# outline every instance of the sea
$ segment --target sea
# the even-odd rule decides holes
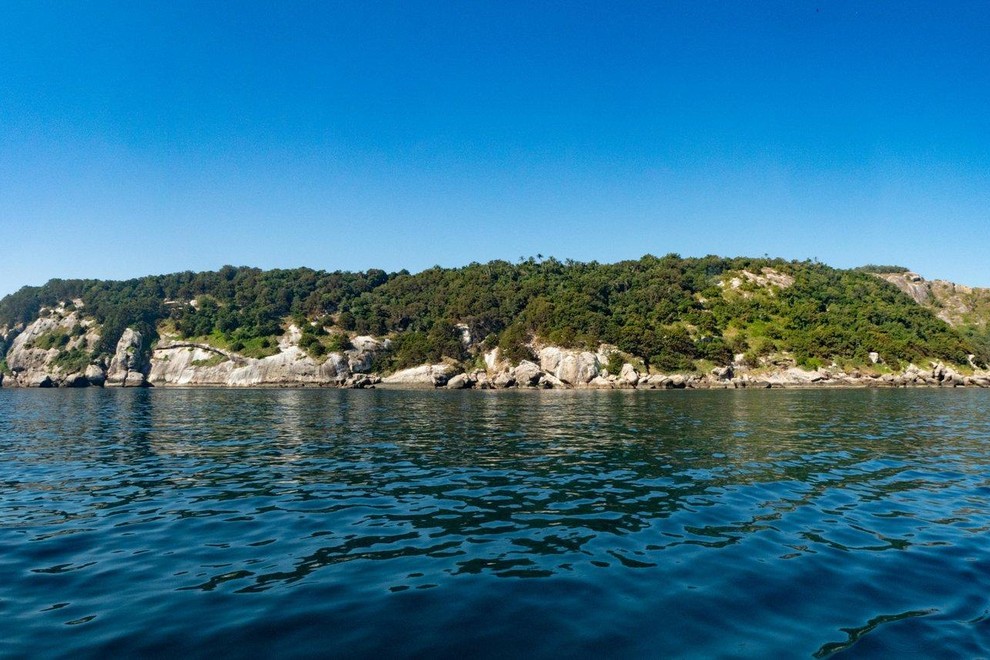
[[[0,656],[7,658],[179,657],[184,658],[663,658],[990,657],[990,390],[458,391],[296,389],[89,389],[81,390],[0,390]]]

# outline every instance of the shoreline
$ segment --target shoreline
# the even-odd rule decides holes
[[[855,380],[826,380],[814,382],[801,381],[783,382],[752,381],[746,382],[718,381],[714,382],[701,380],[685,383],[681,386],[633,386],[629,385],[601,386],[585,385],[548,387],[539,385],[499,387],[451,387],[422,383],[390,383],[380,382],[360,386],[332,382],[322,383],[264,383],[237,385],[218,383],[148,383],[138,386],[105,385],[63,386],[35,386],[15,384],[1,384],[0,389],[11,390],[75,390],[160,389],[177,390],[181,389],[266,390],[369,390],[392,391],[477,391],[500,392],[518,391],[535,392],[553,391],[558,392],[661,391],[792,390],[857,390],[968,389],[973,390],[990,389],[990,384],[977,382],[927,383],[899,383],[885,382],[878,378],[862,378]]]

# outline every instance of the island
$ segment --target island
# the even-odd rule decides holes
[[[54,279],[39,287],[25,287],[0,301],[0,387],[322,386],[359,388],[399,386],[456,389],[655,389],[804,387],[990,386],[990,291],[922,277],[902,267],[873,265],[841,270],[818,262],[760,258],[685,258],[672,254],[607,264],[538,257],[411,272],[328,272],[305,268],[273,270],[227,266],[213,272],[185,272],[120,281]]]

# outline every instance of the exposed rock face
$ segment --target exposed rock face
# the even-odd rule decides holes
[[[943,280],[926,280],[916,272],[876,274],[877,276],[895,285],[919,304],[930,308],[939,318],[953,326],[972,324],[984,326],[988,323],[987,311],[990,306],[990,289],[970,287]]]
[[[795,280],[792,276],[782,273],[771,267],[764,267],[759,274],[746,270],[739,271],[737,275],[722,281],[718,285],[731,290],[739,290],[744,283],[748,282],[762,288],[771,289],[775,287],[785,289],[793,285]],[[741,291],[743,297],[750,297],[753,295],[746,291]]]
[[[342,384],[350,374],[347,358],[338,353],[332,353],[320,364],[296,346],[286,344],[278,354],[262,358],[250,358],[205,345],[182,342],[161,343],[153,352],[149,382],[153,385],[216,385],[240,387],[262,385],[299,385]]]
[[[371,371],[373,362],[373,354],[359,351],[349,351],[347,354],[347,366],[350,371],[356,373],[367,373]]]
[[[895,285],[919,304],[926,305],[930,302],[932,297],[930,288],[923,278],[916,273],[907,272],[905,273],[892,273],[878,274],[879,277]]]
[[[350,340],[353,347],[356,351],[371,353],[388,350],[391,346],[390,340],[380,340],[370,336],[357,336]]]
[[[555,347],[546,347],[539,351],[540,368],[566,384],[573,385],[579,385],[586,384],[600,373],[600,363],[598,357],[593,353],[568,350]]]
[[[122,335],[118,343],[107,372],[105,384],[110,386],[137,387],[143,386],[146,382],[142,353],[143,337],[141,333],[131,328],[127,328]]]
[[[383,384],[431,386],[435,387],[444,385],[455,370],[450,364],[436,364],[434,365],[423,365],[399,371],[383,379]]]
[[[507,362],[502,359],[498,347],[488,352],[484,353],[483,357],[486,367],[489,372],[494,372],[507,370],[511,367]]]
[[[6,357],[11,373],[2,384],[8,387],[52,387],[64,385],[84,386],[92,383],[86,374],[92,374],[94,382],[102,382],[102,369],[94,365],[79,365],[74,361],[70,366],[60,360],[67,355],[80,350],[84,354],[91,352],[101,338],[91,320],[83,319],[77,311],[68,311],[64,305],[51,309],[45,309],[40,317],[27,326],[12,341]],[[57,346],[52,346],[50,341],[58,338]]]

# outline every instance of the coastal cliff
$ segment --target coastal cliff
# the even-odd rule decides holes
[[[528,260],[515,265],[499,262],[419,273],[325,273],[310,270],[264,271],[226,267],[215,273],[184,273],[120,282],[54,280],[43,287],[28,287],[0,301],[0,387],[269,386],[648,389],[822,386],[988,386],[990,295],[988,291],[921,277],[902,268],[894,272],[842,271],[815,263],[751,259],[684,259],[670,255],[608,265]]]
[[[937,361],[923,369],[911,364],[899,373],[881,369],[847,371],[835,365],[813,370],[797,368],[791,360],[758,367],[747,366],[742,357],[704,373],[662,373],[648,368],[610,345],[602,344],[596,352],[535,343],[529,347],[535,357],[514,364],[500,355],[499,347],[488,351],[468,369],[452,360],[397,370],[384,375],[371,371],[375,359],[389,350],[389,341],[366,336],[355,337],[351,349],[315,358],[298,345],[304,334],[294,325],[279,340],[277,353],[258,359],[204,343],[185,341],[165,336],[146,349],[141,334],[129,328],[122,334],[109,361],[73,362],[63,357],[95,344],[101,339],[93,324],[78,308],[69,312],[64,305],[50,310],[14,338],[6,359],[10,371],[1,385],[8,387],[142,387],[195,386],[245,387],[259,386],[404,387],[503,389],[516,388],[553,389],[712,389],[828,386],[837,387],[901,387],[924,386],[951,387],[990,387],[990,372],[973,368],[964,373]],[[62,348],[46,347],[53,343],[62,344]]]

